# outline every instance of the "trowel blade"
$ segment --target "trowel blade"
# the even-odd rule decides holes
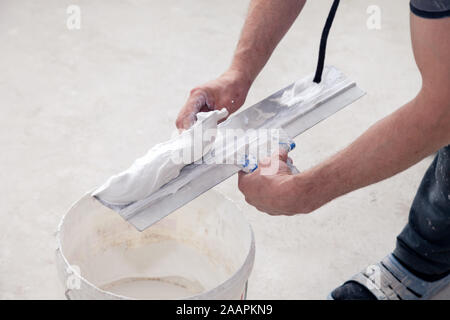
[[[313,75],[308,76],[277,92],[256,104],[233,116],[219,126],[219,130],[238,129],[282,128],[292,137],[297,136],[361,97],[365,94],[358,86],[340,71],[334,67],[326,67],[323,74],[323,81],[318,85],[312,83]],[[126,207],[115,210],[125,219],[139,230],[142,231],[239,171],[238,167],[234,165],[214,164],[190,164],[183,168],[179,176],[165,185],[157,192],[145,199],[133,203]],[[163,196],[165,190],[172,189],[177,184],[181,186],[175,193]]]

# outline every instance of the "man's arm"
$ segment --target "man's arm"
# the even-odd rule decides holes
[[[193,89],[186,103],[179,113],[176,124],[179,129],[187,129],[194,123],[198,112],[226,108],[230,114],[239,109],[244,103],[249,89],[254,80],[266,63],[277,45],[300,13],[307,0],[285,0],[281,1],[259,0],[252,0],[246,20],[231,64],[228,70],[218,78]]]
[[[295,176],[283,174],[277,176],[265,177],[254,175],[240,175],[240,187],[249,202],[262,211],[278,214],[307,213],[342,195],[392,176],[406,169],[450,142],[450,58],[450,39],[448,35],[450,28],[450,19],[428,20],[411,15],[411,30],[413,46],[416,61],[422,75],[423,83],[421,90],[416,98],[392,114],[375,124],[349,146],[323,163],[305,172]],[[272,191],[278,186],[277,192]],[[285,200],[280,202],[280,197]]]
[[[321,188],[324,195],[321,201],[320,205],[349,192],[385,179],[403,171],[450,142],[450,39],[448,35],[450,28],[450,19],[436,20],[424,19],[411,15],[411,29],[414,52],[417,64],[421,72],[423,81],[422,89],[416,98],[389,116],[374,125],[348,147],[327,161],[311,170],[308,174],[317,179],[317,188]]]
[[[243,73],[246,80],[251,84],[269,59],[275,48],[298,16],[307,0],[289,0],[279,1],[253,0],[250,4],[248,15],[243,28],[241,34],[230,69],[239,71]]]

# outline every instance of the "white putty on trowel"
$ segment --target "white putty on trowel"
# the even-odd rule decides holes
[[[239,157],[249,155],[247,151],[242,151],[244,143],[237,147],[234,140],[232,148],[226,138],[228,130],[240,130],[245,133],[250,130],[271,129],[282,129],[282,133],[292,138],[300,134],[361,97],[364,93],[356,84],[340,71],[334,67],[326,67],[323,72],[322,81],[318,83],[313,82],[314,75],[310,75],[294,83],[252,106],[232,116],[218,125],[216,133],[210,140],[211,144],[204,148],[199,158],[193,158],[193,163],[186,165],[179,165],[175,171],[173,165],[169,164],[173,171],[167,176],[171,179],[161,180],[150,177],[150,181],[130,181],[130,171],[114,176],[103,186],[98,189],[92,194],[105,205],[117,212],[125,219],[141,231],[145,229],[234,174],[243,169],[243,165],[238,163],[219,163],[207,160],[214,159],[217,153],[223,152],[227,153],[226,158],[232,158],[239,161]],[[143,172],[150,169],[145,176],[152,172],[157,176],[160,169],[153,166],[159,160],[152,158],[152,148],[149,154],[137,160],[130,169]],[[198,124],[212,118],[209,128],[215,129],[216,122],[225,116],[216,110],[215,116],[200,118]],[[133,185],[144,186],[144,190],[121,193]],[[244,150],[248,150],[248,145],[261,143],[261,141],[246,141]],[[110,193],[107,189],[113,186],[117,189]],[[170,141],[165,144],[172,145],[177,142]],[[168,162],[161,162],[162,169]],[[165,148],[163,143],[157,148]],[[203,161],[198,164],[200,157]],[[152,165],[146,166],[150,161]],[[192,131],[185,133],[190,135]],[[231,154],[226,150],[232,150]]]
[[[198,161],[207,153],[211,150],[217,131],[217,122],[229,116],[226,108],[219,111],[205,112],[197,114],[197,121],[190,129],[167,141],[156,145],[147,152],[147,154],[135,161],[130,168],[120,173],[109,178],[107,182],[91,194],[109,207],[117,208],[124,207],[132,203],[148,197],[159,189],[165,184],[177,177],[182,169],[186,164]],[[188,148],[194,148],[193,142],[195,141],[194,137],[200,129],[199,134],[203,136],[204,130],[210,133],[209,139],[201,139],[200,152],[192,152],[189,162],[184,161],[177,156]]]

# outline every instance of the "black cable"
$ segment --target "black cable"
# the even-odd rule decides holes
[[[320,45],[319,56],[315,76],[313,81],[316,83],[320,83],[322,79],[322,75],[324,67],[325,58],[327,41],[330,30],[337,10],[340,2],[340,0],[334,0],[328,16],[322,33]]]

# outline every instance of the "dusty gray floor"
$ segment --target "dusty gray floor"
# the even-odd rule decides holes
[[[246,11],[248,1],[236,0],[145,1],[141,0],[16,1],[5,0],[0,2],[0,112],[1,177],[0,228],[0,298],[63,298],[54,266],[54,232],[60,218],[72,203],[112,174],[124,168],[154,144],[166,139],[173,131],[175,116],[193,86],[219,75],[229,63]],[[242,206],[255,231],[257,251],[256,264],[250,280],[249,299],[281,298],[322,299],[333,288],[368,264],[376,261],[392,250],[396,236],[406,222],[409,205],[430,159],[426,159],[405,172],[379,184],[354,192],[327,205],[311,215],[291,217],[269,217],[246,205],[233,177],[218,188]],[[304,170],[331,155],[349,143],[372,124],[414,97],[421,84],[410,47],[408,1],[370,0],[348,0],[343,2],[335,22],[330,41],[327,62],[336,65],[356,80],[368,94],[361,100],[318,125],[296,140],[299,147],[292,156],[298,167]],[[303,13],[279,47],[251,90],[246,106],[253,104],[276,90],[313,71],[316,61],[319,35],[331,1],[309,1]],[[82,30],[69,31],[66,27],[66,7],[73,3],[80,5],[82,12]],[[382,30],[368,30],[366,8],[372,4],[380,5],[382,12]]]

